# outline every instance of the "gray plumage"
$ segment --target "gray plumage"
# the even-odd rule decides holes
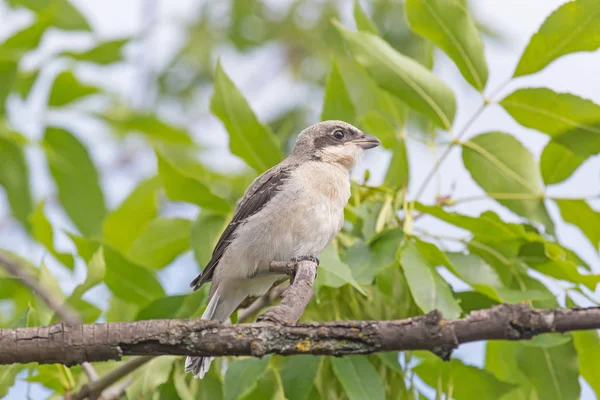
[[[269,263],[274,260],[289,260],[295,257],[317,256],[335,236],[344,223],[343,210],[350,196],[349,171],[358,162],[363,150],[379,145],[379,140],[342,121],[326,121],[310,126],[301,132],[291,153],[287,158],[255,179],[237,205],[232,220],[223,233],[214,249],[211,260],[191,285],[196,290],[207,282],[212,281],[209,304],[201,318],[225,322],[247,296],[262,296],[282,276],[269,274]],[[193,372],[194,376],[202,378],[208,370],[213,357],[188,357],[186,361],[186,372]]]

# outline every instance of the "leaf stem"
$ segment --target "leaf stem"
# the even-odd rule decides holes
[[[423,194],[428,185],[435,175],[438,170],[453,148],[460,143],[460,139],[468,132],[468,130],[481,115],[489,105],[494,103],[493,97],[494,97],[511,82],[512,78],[509,78],[491,92],[490,96],[484,98],[483,102],[463,127],[445,150],[429,172],[425,179],[418,190],[414,200],[418,201]]]

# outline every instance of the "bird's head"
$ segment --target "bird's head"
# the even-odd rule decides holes
[[[352,125],[343,121],[329,120],[312,125],[302,131],[298,137],[296,144],[292,152],[292,156],[306,160],[313,160],[339,164],[350,170],[358,162],[363,151],[369,149],[379,146],[380,142],[376,137],[364,133]]]

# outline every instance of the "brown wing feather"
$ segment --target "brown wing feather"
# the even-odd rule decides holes
[[[195,290],[199,289],[203,284],[211,280],[217,266],[227,248],[233,239],[237,227],[244,223],[246,219],[255,214],[259,211],[278,193],[296,165],[282,165],[280,164],[267,171],[256,179],[248,188],[244,196],[237,204],[232,220],[222,234],[214,250],[210,261],[198,276],[192,281],[190,285]]]

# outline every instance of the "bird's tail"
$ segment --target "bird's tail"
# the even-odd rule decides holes
[[[239,299],[235,296],[227,296],[222,299],[219,293],[219,289],[217,289],[211,298],[205,311],[201,317],[204,320],[216,320],[222,322],[226,321],[235,310],[243,299],[244,298]],[[209,369],[211,363],[214,359],[214,357],[204,356],[188,356],[186,359],[185,368],[185,372],[192,372],[194,377],[202,379]]]

